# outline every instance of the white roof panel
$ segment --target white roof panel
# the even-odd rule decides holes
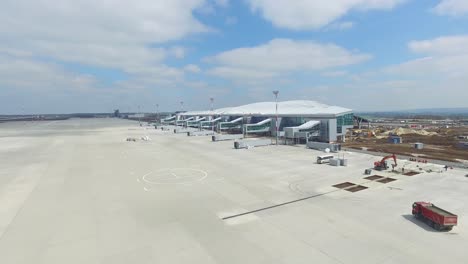
[[[299,129],[309,129],[314,127],[315,126],[319,125],[321,122],[316,120],[313,120],[309,121],[297,127]]]
[[[223,115],[224,112],[230,108],[221,108],[219,109],[214,109],[213,111],[209,110],[203,111],[189,111],[179,114],[182,116],[208,116]]]
[[[351,113],[351,109],[335,106],[331,106],[314,101],[300,100],[293,101],[288,101],[278,102],[278,116],[292,116],[315,117],[323,117],[334,116],[342,114]],[[271,117],[276,115],[276,102],[260,102],[236,107],[217,109],[213,111],[195,111],[183,113],[182,115],[187,115],[191,116],[198,115],[202,116],[207,115],[241,116],[269,116]]]
[[[340,114],[349,113],[353,110],[336,106],[331,106],[319,103],[315,101],[295,100],[297,101],[290,101],[278,102],[278,116],[334,116]],[[276,110],[276,102],[260,102],[231,108],[223,113],[224,115],[241,116],[275,116]]]

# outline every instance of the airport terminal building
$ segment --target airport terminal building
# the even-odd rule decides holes
[[[347,129],[352,128],[354,119],[353,110],[341,107],[325,105],[314,101],[296,100],[297,101],[269,102],[262,102],[233,107],[218,109],[211,111],[191,111],[179,114],[171,119],[175,124],[204,129],[214,128],[219,132],[226,132],[237,131],[246,134],[265,134],[276,135],[276,123],[278,123],[278,131],[279,136],[292,139],[303,138],[310,140],[325,142],[336,142],[345,141],[345,137]]]

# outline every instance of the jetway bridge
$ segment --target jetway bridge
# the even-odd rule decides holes
[[[219,130],[222,131],[236,130],[240,130],[242,129],[243,117],[242,117],[226,122],[220,122],[218,125]]]
[[[271,125],[272,119],[268,118],[264,120],[254,124],[248,124],[244,125],[244,130],[245,134],[246,134],[265,133],[270,131],[271,129]]]

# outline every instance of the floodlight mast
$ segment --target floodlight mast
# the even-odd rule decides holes
[[[160,123],[159,114],[159,104],[156,104],[156,119],[158,123]]]
[[[214,102],[214,98],[212,97],[210,97],[210,108],[212,116],[211,115],[212,120],[214,120],[215,119],[213,113],[214,109],[213,106]],[[214,134],[214,128],[215,124],[214,121],[212,121],[212,130]]]
[[[275,124],[276,130],[276,145],[278,145],[278,133],[279,129],[278,122],[278,96],[279,92],[280,91],[276,90],[274,91],[273,92],[273,93],[275,96],[276,112],[275,110],[276,118]]]
[[[141,127],[141,116],[140,105],[138,105],[138,116],[139,124]]]

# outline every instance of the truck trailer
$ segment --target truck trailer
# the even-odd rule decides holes
[[[412,209],[412,214],[418,219],[425,222],[430,226],[435,229],[440,231],[445,230],[452,230],[453,227],[457,225],[458,216],[454,214],[444,210],[438,207],[431,203],[427,202],[414,202]]]

